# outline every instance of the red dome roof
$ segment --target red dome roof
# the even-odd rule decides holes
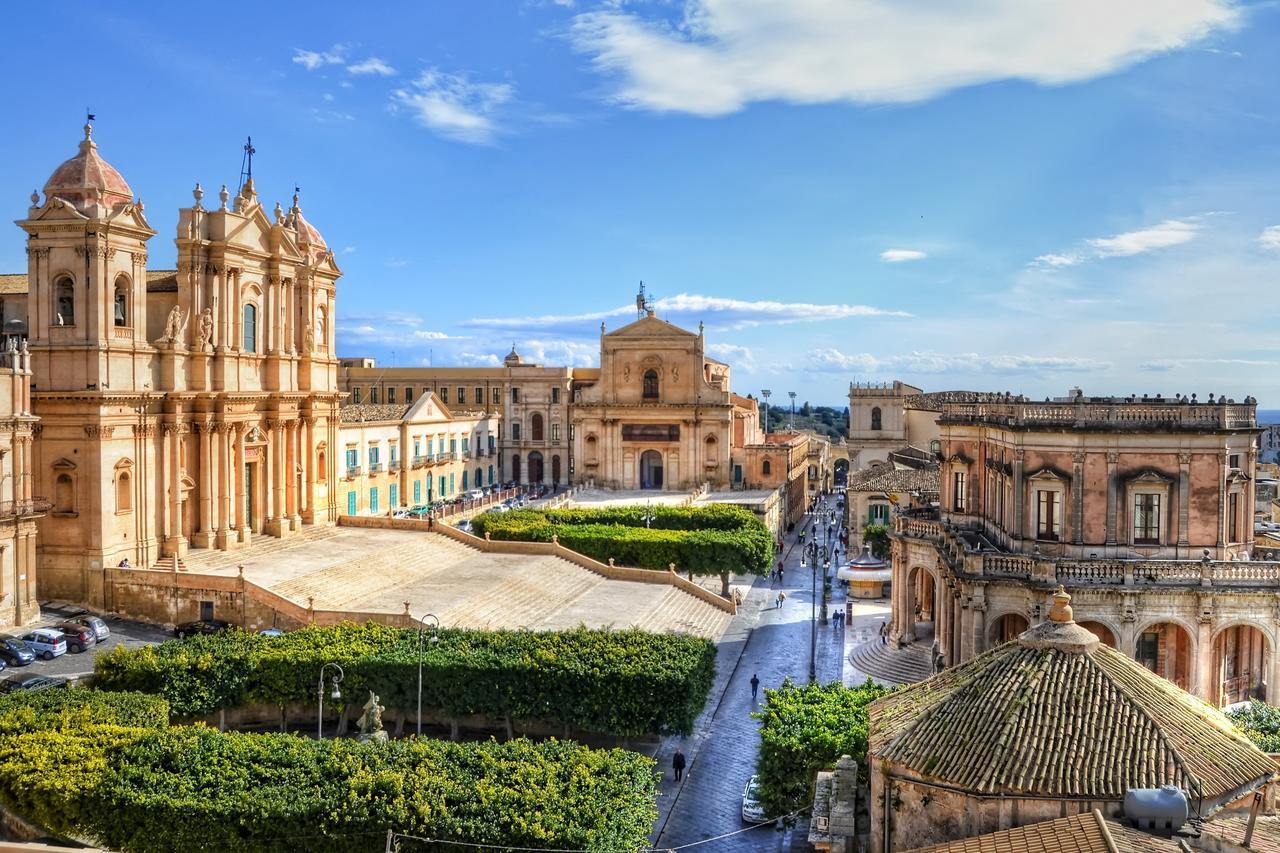
[[[134,196],[131,189],[121,174],[98,154],[96,145],[91,138],[92,126],[85,124],[85,138],[80,144],[78,154],[61,164],[48,179],[44,187],[46,198],[57,196],[71,200],[77,198],[87,203],[101,201],[108,206],[131,201]]]

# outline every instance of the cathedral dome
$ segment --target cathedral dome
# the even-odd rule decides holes
[[[298,236],[299,244],[314,250],[319,254],[324,254],[328,249],[327,244],[320,233],[303,215],[298,203],[300,198],[296,192],[293,197],[293,205],[290,211],[290,220]]]
[[[523,359],[516,350],[514,342],[511,351],[504,359],[504,366],[511,367],[520,365],[523,363]]]
[[[96,143],[92,139],[92,125],[86,124],[84,128],[85,137],[80,143],[77,155],[63,162],[52,174],[45,184],[43,190],[47,199],[56,196],[85,205],[99,203],[109,208],[132,201],[133,192],[121,174],[98,154]]]

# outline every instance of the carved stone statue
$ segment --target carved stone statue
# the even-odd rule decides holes
[[[213,313],[211,308],[206,307],[201,313],[199,339],[200,339],[201,349],[209,349],[212,339],[214,326]]]
[[[164,333],[160,340],[167,343],[176,343],[180,338],[183,325],[183,314],[181,308],[176,305],[170,310],[167,318]]]
[[[310,353],[314,350],[315,342],[315,334],[314,330],[310,325],[305,330],[303,345],[305,353]]]
[[[368,701],[363,705],[364,713],[357,722],[360,732],[358,739],[362,741],[375,740],[383,741],[387,740],[387,734],[382,727],[382,712],[385,707],[379,704],[379,698],[374,692],[370,690]]]

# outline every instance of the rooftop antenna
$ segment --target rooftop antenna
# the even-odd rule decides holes
[[[252,159],[256,151],[252,143],[251,136],[247,136],[245,145],[243,147],[242,166],[240,176],[240,184],[242,188],[248,181],[252,180]]]

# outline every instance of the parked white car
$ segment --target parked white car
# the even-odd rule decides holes
[[[67,645],[64,634],[54,629],[38,628],[22,636],[22,640],[27,643],[38,656],[45,660],[50,660],[67,652]]]
[[[764,823],[767,819],[764,809],[758,799],[759,775],[753,775],[748,782],[744,789],[742,801],[742,817],[745,822],[752,823]]]

